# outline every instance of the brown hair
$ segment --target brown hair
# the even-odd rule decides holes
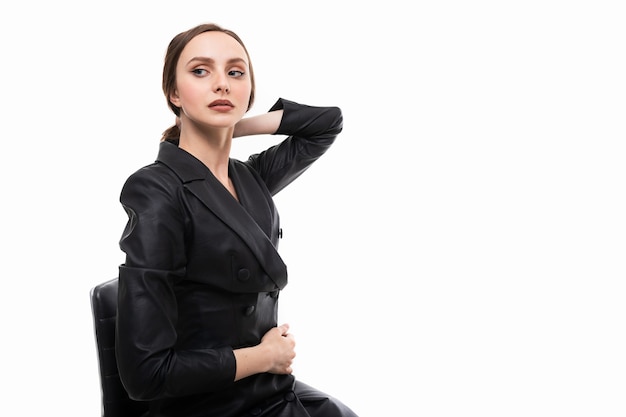
[[[176,66],[184,48],[193,38],[202,33],[212,31],[217,31],[225,33],[235,39],[243,48],[247,56],[249,65],[249,72],[251,83],[251,92],[247,110],[251,108],[253,104],[255,96],[255,80],[252,65],[249,54],[246,47],[240,37],[234,32],[213,23],[204,23],[196,26],[175,36],[171,41],[167,49],[164,62],[162,81],[162,88],[166,98],[168,105],[177,117],[180,116],[180,108],[171,103],[169,98],[176,88]],[[177,141],[180,136],[180,128],[176,125],[174,125],[163,132],[162,141],[169,140]]]

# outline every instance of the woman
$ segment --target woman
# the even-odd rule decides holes
[[[178,35],[169,44],[164,63],[163,88],[168,104],[177,117],[176,125],[165,131],[156,162],[138,170],[125,182],[120,199],[129,219],[119,244],[126,255],[125,263],[120,266],[116,346],[120,377],[131,398],[149,402],[151,416],[341,416],[356,416],[342,402],[296,380],[292,374],[295,342],[287,324],[277,325],[277,300],[287,281],[286,267],[276,250],[280,233],[279,216],[271,197],[298,177],[329,148],[342,128],[342,113],[337,107],[311,107],[280,98],[267,114],[243,118],[253,104],[255,87],[249,55],[239,36],[214,24],[202,24]],[[229,157],[233,137],[259,134],[278,134],[287,136],[282,142],[242,162]]]

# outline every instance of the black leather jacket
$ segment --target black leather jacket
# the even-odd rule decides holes
[[[132,399],[151,401],[153,415],[195,415],[200,409],[205,416],[238,415],[258,403],[293,387],[294,379],[291,375],[260,374],[235,382],[235,348],[257,345],[266,331],[277,325],[277,303],[280,291],[287,283],[287,269],[277,251],[280,227],[279,216],[272,197],[300,175],[329,148],[342,128],[342,113],[337,107],[312,107],[280,99],[270,110],[284,109],[283,118],[276,134],[288,135],[281,143],[251,157],[246,162],[230,159],[229,174],[237,191],[239,202],[232,197],[204,164],[175,144],[162,141],[156,162],[140,169],[129,177],[122,190],[120,200],[128,215],[128,222],[119,243],[127,258],[119,269],[119,285],[116,346],[120,377]]]

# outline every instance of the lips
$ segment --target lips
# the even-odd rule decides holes
[[[216,100],[209,104],[210,109],[211,108],[218,107],[230,107],[230,108],[234,107],[232,103],[228,100]]]

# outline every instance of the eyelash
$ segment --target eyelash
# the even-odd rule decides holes
[[[245,72],[238,70],[230,70],[229,72],[228,70],[228,75],[238,78],[244,76]],[[201,68],[197,68],[192,70],[192,71],[195,75],[202,76],[207,75],[205,74],[209,72],[205,69]],[[237,75],[233,74],[237,72]]]

